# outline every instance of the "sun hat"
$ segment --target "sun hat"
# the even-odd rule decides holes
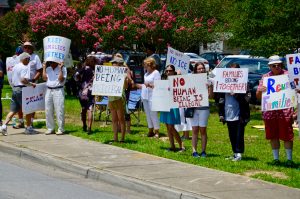
[[[27,41],[27,42],[24,43],[23,46],[32,46],[33,47],[32,43]]]
[[[124,59],[123,59],[119,57],[115,57],[109,62],[114,63],[124,63]]]
[[[18,56],[20,57],[19,58],[21,61],[27,58],[30,58],[30,54],[25,52],[24,52]]]
[[[270,56],[269,59],[268,65],[277,64],[282,63],[282,61],[278,55],[272,55],[274,56]]]

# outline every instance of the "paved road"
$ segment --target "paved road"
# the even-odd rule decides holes
[[[133,199],[144,198],[154,198],[121,188],[115,187],[111,185],[92,180],[82,178],[73,174],[69,174],[52,168],[39,165],[25,160],[21,160],[16,157],[7,155],[0,153],[0,199],[8,199],[12,198],[17,199],[58,199],[56,198],[65,199],[93,199],[97,198],[110,199],[133,198]]]

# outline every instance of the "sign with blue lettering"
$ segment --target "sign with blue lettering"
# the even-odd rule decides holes
[[[127,74],[127,67],[109,66],[96,65],[94,78],[92,90],[92,95],[109,96],[122,96],[125,78]]]
[[[297,54],[290,54],[286,55],[286,61],[289,74],[290,81],[293,82],[296,88],[300,89],[300,59],[300,55],[299,53]]]
[[[265,77],[263,80],[263,86],[265,86],[267,90],[262,94],[261,107],[262,111],[268,111],[284,109],[295,107],[297,102],[296,98],[296,94],[294,89],[292,89],[288,75],[277,75],[279,76],[275,76]]]
[[[44,61],[51,61],[59,63],[64,61],[67,57],[69,53],[70,48],[71,40],[60,36],[48,36],[43,39],[44,51]]]
[[[166,66],[170,65],[170,64],[175,66],[175,68],[178,72],[179,69],[182,74],[187,74],[189,69],[190,59],[190,57],[181,52],[170,47],[168,47],[168,51],[167,55]]]

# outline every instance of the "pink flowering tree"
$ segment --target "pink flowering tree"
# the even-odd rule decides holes
[[[68,5],[66,0],[39,0],[41,1],[36,1],[32,3],[27,3],[23,6],[17,5],[15,9],[16,12],[24,12],[28,14],[28,22],[32,32],[32,37],[39,41],[46,36],[51,35],[57,35],[66,37],[74,40],[78,37],[78,33],[77,28],[75,24],[78,20],[80,16],[77,14],[76,10]]]

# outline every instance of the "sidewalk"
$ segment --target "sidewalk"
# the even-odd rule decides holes
[[[23,135],[24,129],[14,129],[8,126],[8,136],[4,136],[0,135],[0,151],[8,153],[46,165],[57,167],[66,171],[81,175],[87,178],[104,181],[114,185],[123,187],[163,198],[220,198],[224,199],[228,198],[247,198],[266,199],[300,198],[300,189],[291,188],[246,177],[229,173],[192,165],[162,158],[113,146],[85,140],[69,135],[64,135],[60,136],[39,134],[35,135]]]

